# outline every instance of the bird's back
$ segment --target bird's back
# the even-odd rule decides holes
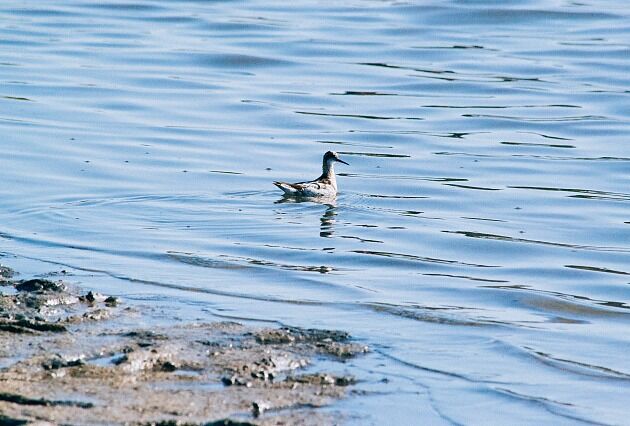
[[[285,194],[289,195],[309,197],[328,196],[336,194],[337,190],[335,182],[325,179],[320,178],[313,181],[296,183],[274,182],[277,187],[284,191]]]

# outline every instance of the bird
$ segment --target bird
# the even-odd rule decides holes
[[[297,197],[331,197],[336,196],[338,190],[334,170],[334,163],[339,162],[348,165],[348,163],[340,159],[338,154],[333,151],[328,151],[323,155],[322,175],[315,180],[295,183],[290,183],[275,181],[274,184],[283,191],[285,195]]]

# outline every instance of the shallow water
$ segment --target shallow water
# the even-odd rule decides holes
[[[0,4],[0,126],[2,133],[0,236],[3,263],[20,266],[27,259],[43,261],[41,270],[69,269],[82,284],[140,300],[165,301],[182,314],[267,319],[296,325],[345,329],[376,349],[371,358],[349,364],[369,396],[347,400],[341,406],[360,422],[384,421],[441,423],[620,424],[626,422],[630,374],[628,321],[630,316],[630,156],[627,139],[630,129],[630,13],[625,2],[525,1],[508,5],[492,1],[404,2],[350,1],[341,6],[316,1],[287,2],[115,1],[106,3],[71,0],[42,4],[9,0]],[[324,151],[335,150],[352,165],[337,165],[341,193],[335,203],[293,202],[282,198],[271,181],[316,178]]]

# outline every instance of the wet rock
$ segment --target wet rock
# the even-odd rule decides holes
[[[96,301],[96,299],[92,291],[89,291],[86,296],[82,299],[89,303],[92,303]]]
[[[143,423],[142,426],[258,426],[252,423],[244,421],[240,421],[228,419],[223,419],[215,421],[210,422],[192,423],[187,421],[171,420],[164,420],[160,421]]]
[[[79,296],[79,300],[85,303],[91,304],[104,302],[109,298],[104,295],[95,292],[89,291],[86,295],[82,296]]]
[[[0,320],[0,330],[10,331],[16,333],[29,333],[34,331],[49,332],[63,332],[67,331],[66,327],[59,324],[27,319],[19,319],[17,320]]]
[[[116,307],[118,304],[119,303],[118,298],[112,296],[108,296],[104,301],[105,305],[109,307]]]
[[[298,383],[303,383],[319,385],[331,385],[344,387],[356,384],[356,379],[352,376],[336,376],[329,374],[323,373],[318,374],[307,374],[289,378],[289,379]]]
[[[179,369],[179,366],[170,361],[165,361],[157,363],[156,368],[155,366],[156,371],[171,372],[173,372]]]
[[[168,340],[168,336],[151,330],[136,330],[122,334],[123,336],[128,337],[134,338],[138,340],[146,341],[161,340]]]
[[[296,337],[291,334],[291,333],[281,329],[269,329],[267,330],[262,330],[256,333],[255,336],[257,343],[264,344],[288,344],[296,342]]]
[[[82,317],[86,320],[97,321],[108,319],[111,315],[110,311],[106,309],[97,309],[84,313]]]
[[[54,370],[62,368],[73,367],[84,365],[85,363],[84,358],[80,357],[72,359],[65,359],[58,355],[56,356],[44,361],[42,364],[42,368],[45,370]]]
[[[261,415],[270,408],[271,408],[269,404],[265,402],[261,401],[256,401],[252,403],[252,413],[254,417],[258,417]]]
[[[0,331],[3,331],[11,333],[20,334],[31,334],[35,333],[33,331],[23,327],[16,326],[16,325],[4,322],[0,322]]]
[[[6,401],[15,404],[33,406],[74,406],[82,408],[90,408],[94,406],[94,404],[88,402],[84,402],[67,400],[53,400],[42,398],[32,398],[17,394],[4,392],[0,392],[0,401]]]
[[[343,331],[330,330],[305,329],[294,327],[286,327],[279,329],[264,329],[259,331],[254,334],[257,343],[268,345],[278,344],[282,345],[286,344],[293,345],[300,343],[310,345],[317,348],[321,352],[338,357],[343,358],[352,357],[365,352],[369,350],[367,346],[349,342],[347,342],[350,338],[349,334]]]
[[[8,282],[10,278],[14,277],[14,271],[10,268],[0,265],[0,284],[5,283],[3,282]]]
[[[111,310],[102,308],[91,310],[86,312],[81,315],[73,315],[66,318],[64,322],[75,324],[88,321],[101,321],[109,319],[111,316]]]
[[[252,423],[244,421],[240,421],[228,419],[221,419],[223,420],[219,420],[212,422],[206,423],[202,426],[257,426],[253,423]]]
[[[0,414],[0,426],[19,426],[26,425],[30,422],[27,420],[19,419],[6,416]]]
[[[325,353],[341,358],[348,358],[353,357],[357,355],[369,352],[369,348],[365,345],[362,345],[354,343],[346,343],[342,344],[338,342],[320,342],[315,345]]]
[[[240,386],[251,387],[252,383],[246,379],[242,377],[237,375],[232,376],[227,377],[229,376],[224,377],[221,379],[222,383],[226,386]]]
[[[331,330],[304,329],[296,327],[285,327],[278,329],[265,329],[258,331],[255,335],[256,341],[261,344],[282,344],[298,342],[320,342],[324,341],[343,342],[350,338],[349,334],[343,331]]]
[[[49,280],[41,279],[29,279],[31,280],[22,281],[14,285],[18,291],[23,292],[61,292],[66,289],[64,284],[60,282],[54,282]]]

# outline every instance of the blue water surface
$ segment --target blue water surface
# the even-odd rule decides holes
[[[372,354],[346,363],[363,391],[330,408],[347,413],[347,422],[397,424],[626,424],[630,386],[630,118],[630,10],[624,0],[588,1],[320,1],[66,0],[35,2],[8,0],[0,4],[0,127],[2,134],[0,178],[0,261],[24,272],[67,270],[74,282],[131,300],[167,302],[176,310],[210,320],[221,318],[260,319],[301,326],[344,329],[373,348]],[[284,198],[271,182],[308,180],[320,174],[322,153],[335,149],[351,166],[337,165],[340,194],[334,202],[300,202]]]

